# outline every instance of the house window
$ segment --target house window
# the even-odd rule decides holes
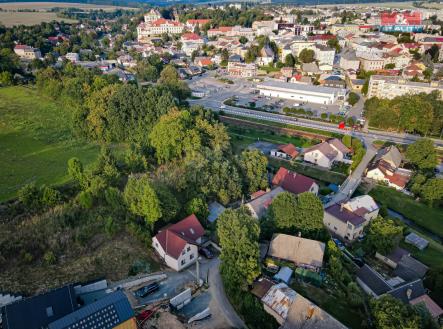
[[[337,227],[335,226],[334,225],[334,230],[337,231]]]
[[[54,314],[52,306],[50,306],[46,308],[46,311],[47,317],[52,317]]]
[[[190,260],[194,259],[194,254],[191,254],[190,256]]]
[[[191,249],[189,245],[187,248],[187,252],[189,252]]]
[[[348,224],[347,227],[348,225],[348,229],[352,230],[353,228],[352,224]]]
[[[158,243],[156,241],[155,246],[157,249],[158,247]]]
[[[187,250],[183,250],[182,253],[182,255],[185,255],[186,251]]]
[[[186,263],[185,259],[182,259],[181,261],[181,265],[185,265]]]

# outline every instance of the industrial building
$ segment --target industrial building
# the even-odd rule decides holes
[[[334,88],[326,87],[282,82],[273,80],[271,81],[267,81],[257,85],[257,87],[261,95],[280,98],[289,99],[300,102],[314,103],[328,105],[334,104],[338,99],[344,99],[346,94],[346,90],[338,88]]]

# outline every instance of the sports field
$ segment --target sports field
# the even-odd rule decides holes
[[[92,163],[96,158],[99,150],[97,146],[72,138],[69,125],[69,118],[70,114],[67,109],[43,97],[37,95],[35,90],[24,87],[9,87],[0,89],[0,201],[14,197],[18,189],[28,183],[35,181],[37,185],[46,184],[60,184],[67,181],[66,166],[68,159],[75,156],[81,159],[86,164]]]

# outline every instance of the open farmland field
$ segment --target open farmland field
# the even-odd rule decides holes
[[[125,9],[129,10],[131,9],[136,10],[136,8],[124,7],[120,6],[104,5],[100,5],[80,3],[51,2],[7,2],[3,3],[0,3],[0,7],[4,10],[8,10],[13,11],[29,9],[29,10],[46,11],[52,8],[78,8],[84,10],[96,10],[100,9],[106,11],[113,11],[117,9]]]
[[[338,6],[342,6],[346,5],[348,7],[360,8],[367,7],[378,7],[389,8],[410,9],[415,8],[412,1],[404,1],[402,2],[389,2],[367,3],[363,3],[359,4],[355,3],[351,4],[347,4],[344,2],[340,4],[337,4],[321,5],[317,7],[324,8],[329,8]]]
[[[77,22],[76,20],[58,17],[56,13],[48,12],[0,12],[0,23],[7,27],[11,27],[17,25],[24,25],[29,26],[39,24],[44,22],[59,21],[63,21],[67,23],[73,23]]]
[[[14,197],[18,189],[30,182],[34,182],[38,185],[45,184],[60,184],[66,182],[68,178],[66,173],[67,161],[72,157],[77,157],[86,164],[94,162],[98,153],[98,147],[72,138],[69,125],[70,120],[68,111],[63,107],[43,97],[39,96],[35,90],[23,87],[0,88],[0,152],[1,156],[0,167],[0,201]]]

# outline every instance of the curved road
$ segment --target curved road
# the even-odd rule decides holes
[[[246,327],[242,319],[238,316],[236,312],[230,303],[224,291],[223,283],[221,277],[219,270],[220,262],[219,257],[211,261],[211,266],[209,269],[209,287],[211,294],[217,302],[220,310],[222,310],[225,317],[228,322],[232,328],[246,328]]]

